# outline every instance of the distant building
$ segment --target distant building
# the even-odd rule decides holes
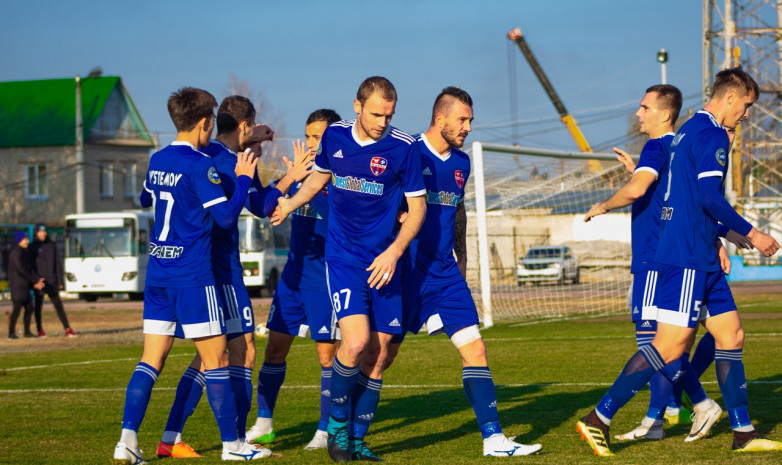
[[[148,165],[150,150],[156,146],[120,78],[115,76],[81,78],[80,83],[83,138],[83,161],[79,164],[76,135],[77,113],[76,99],[77,85],[74,78],[28,81],[0,82],[0,223],[28,223],[45,222],[52,226],[63,226],[65,215],[78,212],[77,173],[83,169],[83,212],[111,211],[138,207],[137,200]]]

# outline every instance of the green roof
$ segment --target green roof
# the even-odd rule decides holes
[[[76,110],[76,83],[74,78],[44,80],[0,82],[0,148],[50,146],[66,146],[75,144]],[[82,111],[84,140],[89,142],[91,130],[103,111],[107,101],[115,90],[119,92],[130,119],[130,124],[135,127],[136,138],[145,140],[152,145],[152,140],[146,128],[119,77],[81,78]]]

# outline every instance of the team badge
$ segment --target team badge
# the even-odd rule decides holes
[[[219,175],[215,167],[210,167],[208,173],[208,177],[210,181],[214,184],[221,184],[221,180]]]
[[[727,162],[727,156],[726,152],[723,148],[719,148],[716,153],[715,156],[717,161],[721,166],[725,166]]]
[[[380,175],[386,170],[388,163],[386,159],[381,157],[375,156],[377,157],[372,157],[370,164],[370,168],[372,173],[376,176]]]
[[[457,184],[460,189],[464,187],[465,181],[465,179],[462,171],[460,170],[455,170],[455,179]]]
[[[316,156],[321,154],[322,150],[322,144],[319,143],[317,151]]]

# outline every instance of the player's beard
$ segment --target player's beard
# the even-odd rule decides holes
[[[458,132],[454,135],[452,135],[447,132],[447,128],[441,130],[441,135],[446,142],[451,146],[457,148],[462,148],[464,144],[463,140],[459,140],[458,137],[460,135]],[[464,137],[466,138],[467,134],[465,132]]]

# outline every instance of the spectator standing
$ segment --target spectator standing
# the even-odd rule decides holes
[[[13,308],[9,324],[9,339],[18,339],[16,332],[16,323],[22,308],[25,308],[24,322],[25,328],[25,337],[34,337],[29,328],[32,315],[32,308],[30,304],[30,290],[34,287],[38,289],[43,287],[43,279],[38,277],[31,269],[28,248],[30,243],[28,234],[23,231],[15,231],[14,236],[15,244],[9,253],[8,264],[9,262],[8,277],[10,291],[13,304]]]
[[[46,225],[39,223],[34,227],[34,241],[30,250],[33,265],[36,275],[43,279],[43,287],[39,290],[35,290],[34,311],[39,338],[43,338],[47,336],[43,328],[41,315],[44,295],[48,295],[65,330],[65,337],[72,338],[80,336],[70,327],[59,292],[64,287],[60,281],[60,264],[55,243],[49,239]]]

